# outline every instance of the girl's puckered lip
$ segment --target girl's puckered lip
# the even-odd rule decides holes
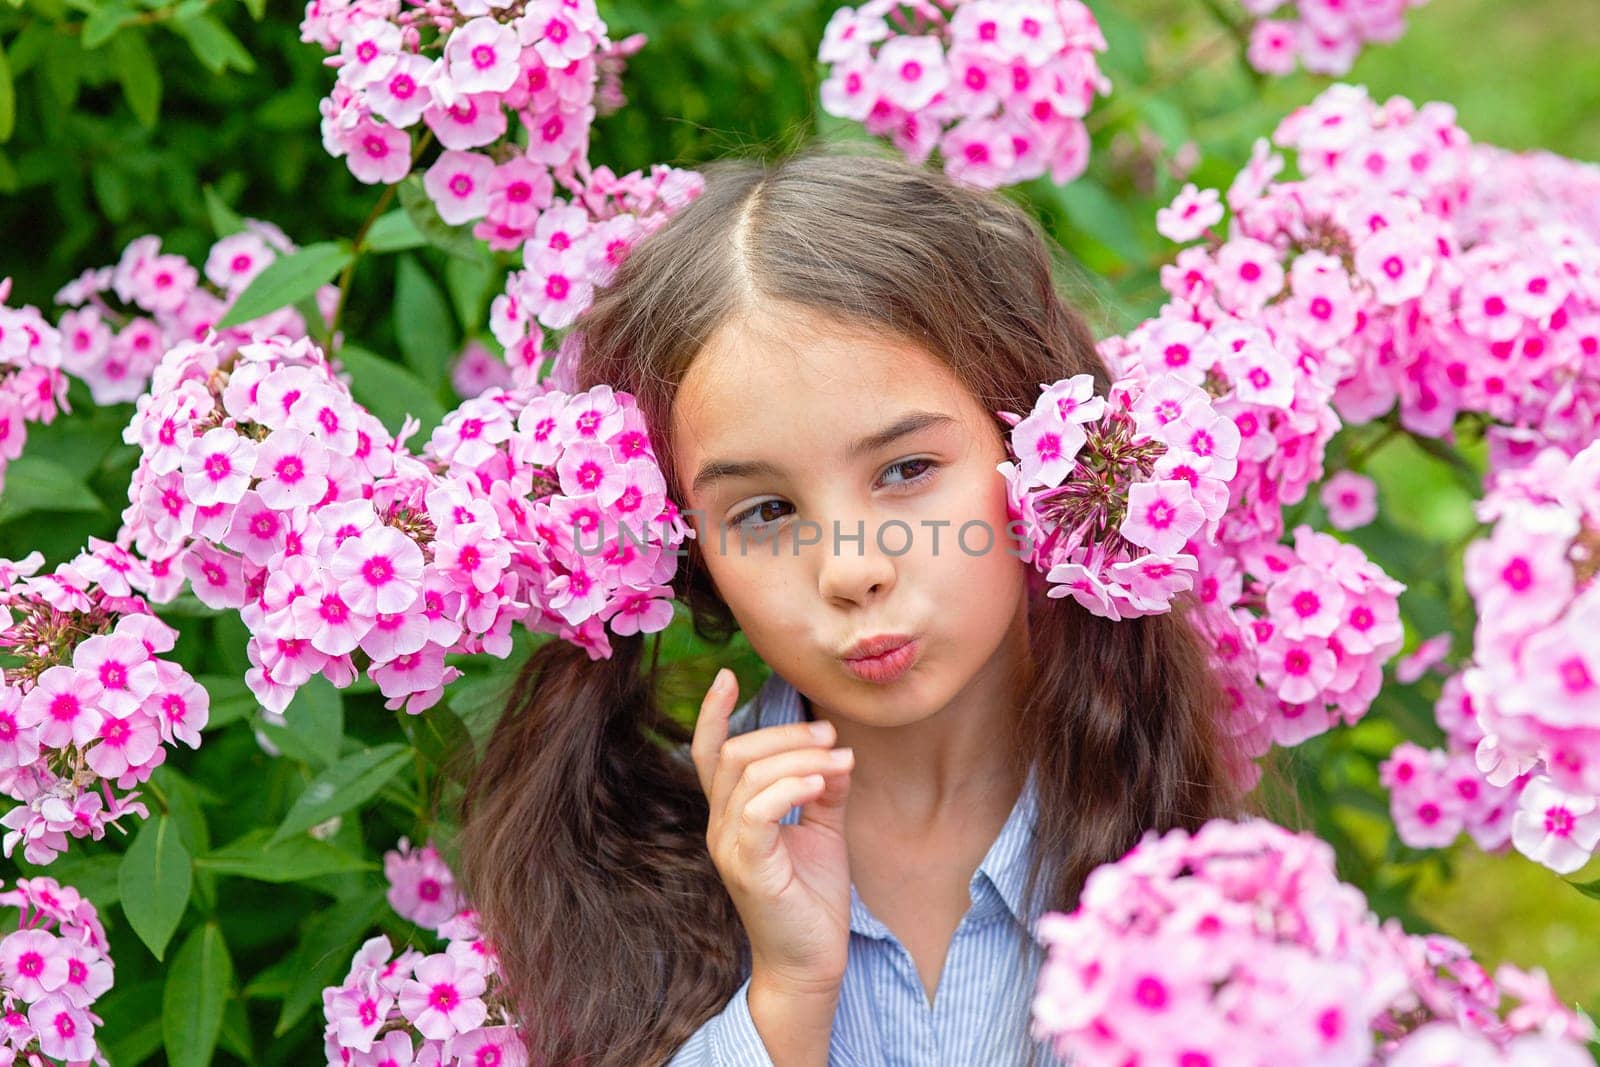
[[[887,635],[876,635],[857,642],[841,655],[843,659],[854,660],[881,656],[912,641],[913,636],[902,634],[891,634]]]

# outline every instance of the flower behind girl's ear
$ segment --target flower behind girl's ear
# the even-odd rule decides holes
[[[1026,538],[1023,558],[1047,576],[1050,597],[1071,596],[1091,613],[1115,620],[1171,611],[1174,596],[1193,587],[1197,563],[1192,544],[1215,541],[1217,524],[1228,507],[1228,481],[1235,471],[1240,432],[1232,421],[1214,412],[1204,390],[1175,377],[1118,381],[1105,397],[1095,396],[1092,376],[1081,374],[1041,387],[1042,393],[1028,417],[996,413],[1013,427],[1008,441],[1015,460],[997,466],[1007,481],[1012,518],[1020,520]]]

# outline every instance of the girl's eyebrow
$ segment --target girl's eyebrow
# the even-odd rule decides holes
[[[890,425],[851,444],[846,451],[846,460],[853,460],[861,455],[881,448],[901,438],[930,427],[956,424],[958,420],[949,414],[925,411],[911,411]],[[692,493],[697,494],[716,481],[728,478],[745,477],[779,477],[783,472],[778,465],[765,461],[740,461],[716,459],[708,461],[701,466],[692,484]]]

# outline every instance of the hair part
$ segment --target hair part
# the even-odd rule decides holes
[[[567,641],[547,640],[526,663],[462,800],[459,874],[500,961],[502,976],[535,1063],[605,1066],[664,1061],[729,1000],[749,972],[749,941],[707,850],[708,806],[693,767],[673,753],[693,732],[664,713],[657,697],[664,673],[652,639],[612,636],[613,657],[596,662]],[[896,157],[814,146],[774,163],[729,158],[706,165],[704,191],[632,250],[574,327],[583,334],[575,388],[606,384],[635,396],[670,487],[680,485],[669,431],[673,398],[692,361],[723,323],[776,303],[907,338],[943,360],[989,411],[1028,412],[1042,384],[1088,372],[1103,393],[1110,380],[1086,321],[1058,295],[1049,239],[1028,214],[1004,197],[966,188]],[[1040,802],[1024,900],[1071,912],[1089,871],[1122,855],[1145,834],[1241,814],[1236,751],[1224,727],[1223,691],[1186,611],[1114,623],[1091,615],[1069,599],[1050,598],[1033,578],[1028,609],[1033,664],[1013,739],[1020,781],[1032,757]],[[738,625],[714,590],[696,542],[691,540],[672,586],[702,640],[724,646]]]

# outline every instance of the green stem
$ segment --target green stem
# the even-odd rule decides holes
[[[418,800],[416,813],[418,818],[417,837],[421,839],[426,825],[430,820],[433,801],[429,788],[426,762],[421,752],[414,750],[417,779],[417,794]]]
[[[1201,0],[1202,5],[1213,18],[1236,39],[1242,48],[1248,48],[1249,36],[1246,22],[1228,11],[1219,0]]]
[[[163,814],[170,814],[170,803],[165,793],[152,777],[142,784],[155,798],[162,810]]]
[[[372,227],[383,214],[396,195],[398,187],[397,183],[386,187],[353,238],[351,259],[342,272],[338,284],[338,298],[332,319],[328,325],[327,334],[328,348],[331,349],[338,332],[355,267],[365,250],[365,240]],[[413,170],[430,143],[434,134],[429,129],[420,138],[414,150],[411,163]]]
[[[1385,445],[1395,438],[1402,432],[1398,422],[1391,421],[1379,435],[1351,452],[1346,458],[1345,467],[1350,470],[1360,472],[1367,461]]]

